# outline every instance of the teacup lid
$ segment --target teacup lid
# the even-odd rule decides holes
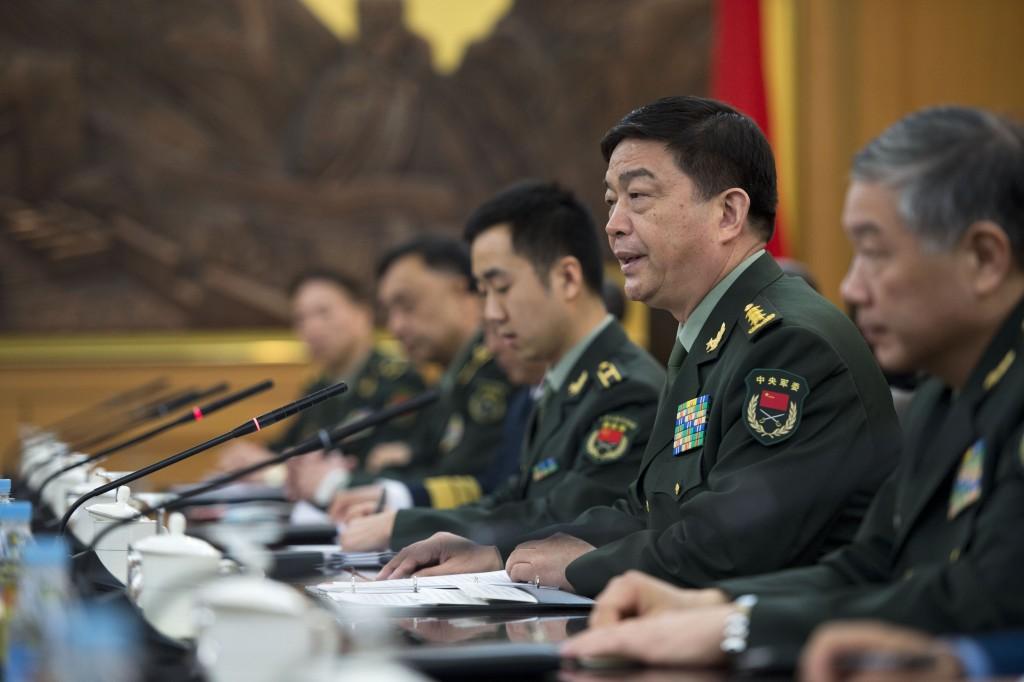
[[[213,608],[225,608],[248,611],[255,613],[271,613],[283,615],[300,616],[307,612],[308,604],[306,600],[297,590],[282,583],[260,577],[245,575],[225,578],[212,583],[203,589],[200,600]]]
[[[121,486],[116,489],[115,502],[102,504],[95,504],[87,509],[88,513],[106,520],[112,519],[117,520],[131,518],[138,515],[138,510],[127,503],[130,498],[130,489],[126,486]],[[144,517],[140,517],[139,522],[149,522]]]
[[[163,534],[150,536],[133,543],[133,548],[140,553],[147,553],[163,555],[205,557],[220,558],[221,554],[218,550],[208,543],[198,538],[187,536],[185,532],[186,525],[185,518],[179,511],[170,515],[168,519],[168,532]]]

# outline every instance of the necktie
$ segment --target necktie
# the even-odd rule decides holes
[[[553,388],[546,375],[541,383],[541,394],[536,400],[528,433],[529,440],[532,441],[536,436],[543,419],[545,410],[554,394]]]
[[[666,386],[671,387],[674,382],[687,355],[686,351],[677,339],[673,346],[667,366],[667,379]]]

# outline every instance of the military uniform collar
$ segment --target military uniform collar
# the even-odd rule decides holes
[[[626,332],[614,318],[610,318],[602,324],[573,365],[557,395],[562,396],[560,403],[566,407],[581,397],[589,389],[595,386],[606,389],[627,378],[627,368],[617,364],[613,358],[621,347],[629,342]]]
[[[608,313],[601,321],[592,328],[588,334],[563,355],[556,363],[549,368],[545,374],[543,383],[548,385],[551,391],[557,393],[563,386],[580,359],[595,340],[615,319]]]
[[[337,381],[345,381],[350,384],[354,384],[360,378],[368,373],[375,361],[382,355],[376,346],[372,346],[369,352],[364,358],[347,376],[343,376],[337,377]]]
[[[701,301],[686,321],[680,324],[677,333],[677,339],[682,347],[688,352],[690,352],[698,336],[711,314],[729,289],[744,272],[748,269],[765,253],[765,249],[760,249],[740,263],[719,282],[710,291]]]
[[[715,359],[736,324],[744,320],[746,308],[756,300],[760,301],[762,306],[767,306],[767,302],[757,298],[763,289],[783,275],[782,270],[767,252],[763,251],[751,261],[721,296],[703,324],[688,356],[688,365],[699,364]],[[780,322],[783,316],[776,311],[772,314],[772,322]],[[752,338],[760,333],[760,329],[754,331],[748,330],[748,337]]]
[[[479,369],[491,359],[492,355],[483,342],[483,333],[480,329],[473,336],[459,351],[451,363],[445,370],[440,381],[442,392],[452,390],[456,384],[468,384]]]
[[[1003,323],[990,342],[978,363],[972,371],[962,390],[955,395],[957,399],[975,400],[979,399],[1000,383],[1003,377],[1013,364],[1022,360],[1018,355],[1018,350],[1024,340],[1024,297],[1017,304]]]

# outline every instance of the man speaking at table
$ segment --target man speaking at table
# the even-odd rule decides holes
[[[671,97],[637,109],[616,124],[601,141],[608,168],[605,178],[609,243],[626,278],[627,296],[672,313],[680,324],[655,425],[637,477],[626,496],[613,505],[590,509],[572,523],[535,532],[515,548],[513,541],[482,551],[442,535],[405,548],[382,572],[382,577],[506,567],[513,579],[534,580],[593,596],[614,576],[633,568],[685,585],[704,585],[715,580],[809,563],[851,539],[873,495],[896,463],[900,435],[888,388],[868,346],[848,318],[799,279],[785,276],[764,248],[772,233],[777,199],[771,148],[754,122],[726,105],[698,97]]]

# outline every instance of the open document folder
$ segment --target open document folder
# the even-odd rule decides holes
[[[593,604],[593,600],[546,586],[511,581],[505,570],[489,572],[360,582],[354,578],[321,584],[307,588],[314,594],[333,603],[393,609],[423,609],[452,608],[489,609],[497,607],[579,609],[589,609]]]

